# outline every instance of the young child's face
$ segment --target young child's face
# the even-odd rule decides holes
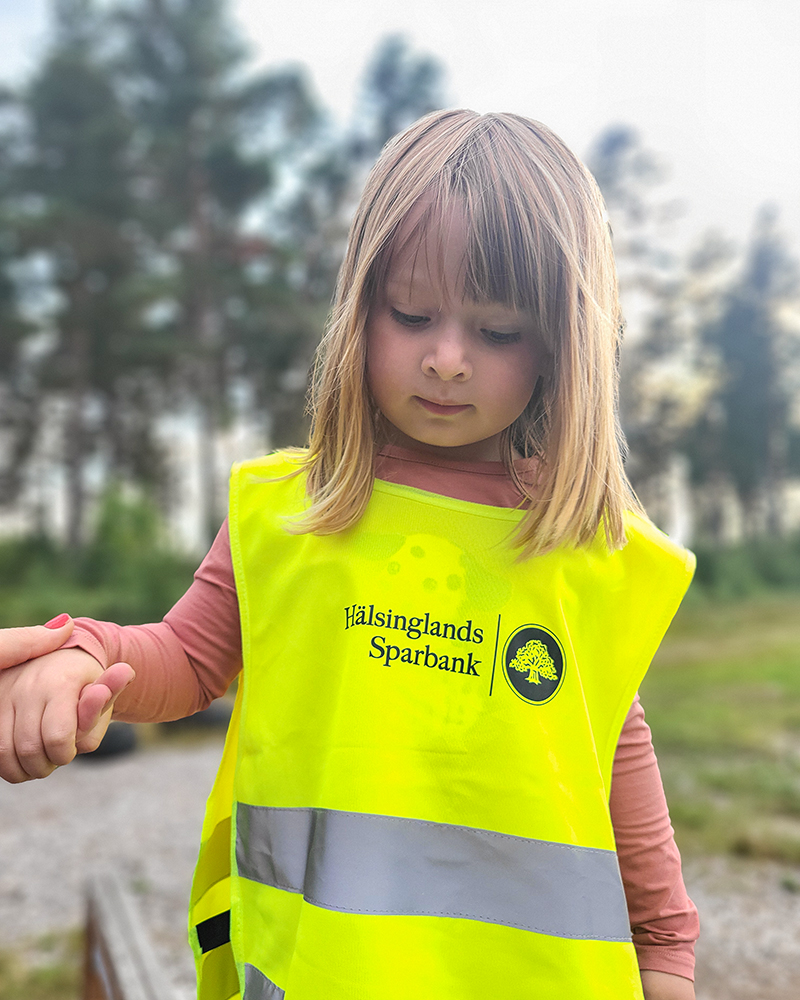
[[[391,441],[455,460],[500,460],[500,434],[523,412],[529,401],[539,375],[544,373],[548,358],[531,316],[497,303],[477,304],[464,296],[465,225],[462,218],[454,217],[448,230],[443,266],[438,268],[439,240],[430,234],[419,249],[396,255],[382,290],[370,312],[367,329],[367,377],[373,399],[390,426]]]

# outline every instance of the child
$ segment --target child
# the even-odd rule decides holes
[[[624,476],[615,404],[620,321],[612,256],[601,196],[587,171],[551,131],[522,117],[447,110],[427,116],[389,144],[371,174],[355,218],[315,376],[310,448],[244,464],[233,471],[229,519],[187,594],[159,625],[124,628],[80,619],[66,647],[0,673],[0,694],[10,708],[0,722],[0,773],[10,781],[42,776],[98,742],[110,714],[133,721],[173,718],[197,710],[222,691],[245,663],[223,760],[209,803],[192,897],[191,928],[203,999],[388,1000],[417,996],[448,1000],[601,1000],[690,998],[696,914],[686,895],[637,688],[690,580],[693,560],[648,523]]]

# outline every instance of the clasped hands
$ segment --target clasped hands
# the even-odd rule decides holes
[[[72,634],[74,623],[69,617],[61,624],[63,616],[46,626],[0,629],[0,778],[13,783],[47,776],[59,766],[69,763],[78,753],[92,752],[99,746],[111,719],[115,699],[134,678],[134,670],[127,663],[116,663],[106,669],[90,654],[78,648],[59,648]]]

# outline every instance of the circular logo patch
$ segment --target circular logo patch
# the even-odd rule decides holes
[[[527,703],[540,705],[549,702],[560,689],[565,671],[565,658],[560,642],[553,633],[539,625],[527,625],[519,628],[510,636],[504,648],[503,661],[505,676],[514,693]]]

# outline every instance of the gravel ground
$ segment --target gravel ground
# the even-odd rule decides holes
[[[193,966],[185,935],[186,906],[205,800],[211,786],[223,744],[218,741],[180,748],[159,745],[104,762],[78,762],[41,781],[14,786],[0,783],[0,944],[26,949],[46,932],[79,926],[84,920],[83,886],[92,871],[113,868],[137,897],[149,937],[183,1000],[193,996]],[[686,865],[686,881],[701,913],[703,933],[698,949],[697,1000],[797,1000],[800,989],[800,868],[719,858],[692,861]]]
[[[0,941],[4,947],[23,946],[51,930],[79,926],[85,919],[84,885],[94,871],[113,869],[133,893],[145,920],[147,934],[182,999],[194,996],[194,964],[186,939],[186,915],[206,796],[210,791],[222,751],[221,740],[177,748],[161,745],[103,761],[78,761],[45,779],[12,786],[0,781]]]

